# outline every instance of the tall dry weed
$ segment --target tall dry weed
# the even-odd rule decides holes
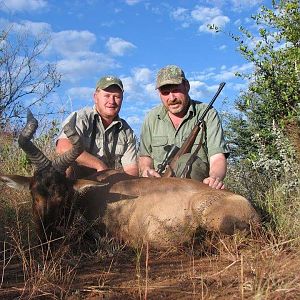
[[[297,243],[299,242],[297,238],[299,234],[300,226],[299,222],[300,212],[300,168],[296,156],[296,152],[289,141],[288,137],[279,128],[273,125],[273,134],[275,138],[275,144],[277,151],[277,157],[270,157],[266,149],[267,145],[263,144],[258,136],[253,136],[259,147],[259,159],[254,160],[240,161],[238,163],[230,165],[228,170],[227,183],[228,187],[233,190],[246,196],[255,206],[260,212],[266,228],[274,232],[280,239],[293,240]]]

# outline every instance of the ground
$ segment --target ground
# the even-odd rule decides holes
[[[190,244],[173,249],[156,250],[147,245],[137,248],[129,247],[108,237],[97,239],[85,229],[79,218],[65,243],[60,240],[54,248],[42,250],[38,243],[32,221],[30,198],[22,192],[9,192],[0,186],[0,195],[6,195],[0,202],[0,299],[65,299],[69,300],[90,299],[227,299],[249,299],[262,300],[300,299],[300,254],[299,239],[280,238],[267,229],[247,235],[240,233],[230,236],[204,233]]]
[[[267,245],[258,240],[251,240],[235,236],[233,237],[220,237],[218,242],[215,237],[211,239],[211,244],[206,243],[205,250],[203,245],[191,245],[174,250],[154,251],[145,246],[141,249],[134,249],[111,243],[106,245],[104,250],[94,249],[89,251],[81,252],[81,248],[77,252],[65,246],[64,251],[49,254],[47,259],[41,255],[40,249],[32,250],[28,258],[21,260],[10,255],[2,261],[2,280],[0,292],[0,299],[68,299],[72,300],[83,299],[273,299],[300,299],[300,281],[299,272],[300,260],[299,252],[284,248],[286,244]]]

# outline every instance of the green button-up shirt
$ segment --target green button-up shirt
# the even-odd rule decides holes
[[[77,112],[76,122],[76,130],[81,137],[85,146],[86,151],[98,157],[106,163],[111,168],[116,168],[127,165],[132,164],[137,162],[136,138],[133,131],[126,121],[118,117],[106,128],[104,128],[101,119],[96,110],[95,107],[86,107],[75,112]],[[96,116],[95,140],[92,142],[93,123]],[[62,128],[70,119],[73,116],[74,112],[62,123]],[[61,130],[58,139],[66,137],[65,133]]]
[[[154,161],[154,168],[157,169],[158,164],[162,163],[168,151],[165,146],[174,144],[180,147],[189,135],[207,106],[207,104],[194,100],[190,100],[190,106],[180,126],[176,129],[173,125],[167,113],[166,108],[162,105],[156,107],[149,112],[146,117],[143,124],[141,133],[139,155],[142,156],[150,156]],[[213,108],[211,108],[204,119],[207,129],[203,137],[203,144],[198,153],[198,156],[205,162],[209,163],[209,158],[213,155],[219,153],[224,153],[227,157],[229,154],[229,150],[225,142],[221,122],[217,111]],[[192,152],[196,149],[200,142],[201,136],[201,132],[199,132],[191,151]]]

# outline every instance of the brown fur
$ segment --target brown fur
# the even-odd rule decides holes
[[[89,192],[85,201],[81,201],[81,207],[88,219],[101,215],[103,222],[110,233],[129,243],[138,244],[148,242],[157,247],[165,247],[171,244],[176,245],[190,240],[196,230],[200,227],[206,230],[231,234],[237,229],[249,229],[250,224],[259,224],[259,217],[249,201],[241,196],[225,190],[215,190],[200,182],[188,179],[174,178],[136,178],[119,174],[113,174],[106,177],[105,181],[110,182],[109,186],[100,188],[99,193],[94,190]]]
[[[201,228],[210,231],[216,231],[228,234],[232,234],[236,229],[247,230],[251,224],[259,224],[260,220],[258,215],[248,200],[241,196],[225,190],[215,190],[202,183],[190,179],[172,178],[140,178],[131,176],[111,170],[99,173],[87,180],[75,180],[73,187],[78,193],[78,207],[88,220],[100,218],[109,233],[133,245],[149,242],[153,247],[160,248],[180,244],[190,240],[197,229]],[[52,228],[49,224],[55,224],[54,220],[61,219],[61,210],[70,209],[71,197],[75,197],[73,188],[70,188],[70,181],[54,180],[51,184],[45,179],[42,188],[37,189],[34,183],[31,188],[34,204],[34,214],[38,213],[38,217],[43,219],[43,227]],[[9,178],[15,182],[19,177],[0,176],[1,180],[7,183]],[[47,211],[42,203],[48,191],[47,197]],[[42,175],[49,179],[49,173]],[[24,177],[20,184],[24,187]],[[61,184],[67,184],[60,187]]]

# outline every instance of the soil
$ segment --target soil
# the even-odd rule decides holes
[[[71,300],[84,299],[253,299],[260,289],[262,294],[264,287],[267,292],[264,297],[256,299],[300,299],[299,260],[299,255],[283,251],[275,253],[271,249],[260,251],[256,257],[251,250],[246,247],[238,254],[234,254],[226,242],[223,249],[219,248],[219,253],[203,253],[203,248],[199,249],[191,247],[168,251],[146,251],[145,247],[142,251],[125,248],[117,250],[113,254],[96,252],[81,255],[62,259],[54,268],[49,265],[54,264],[55,258],[48,263],[48,269],[41,263],[39,267],[35,266],[35,273],[31,270],[32,275],[28,276],[23,264],[10,262],[4,267],[2,265],[2,282],[0,292],[0,299],[67,299]],[[284,290],[277,286],[273,288],[270,277],[275,281],[286,281]],[[282,270],[283,265],[289,267],[285,274]],[[59,275],[49,275],[54,269]],[[288,288],[290,282],[294,288]],[[280,269],[282,273],[276,271]]]

